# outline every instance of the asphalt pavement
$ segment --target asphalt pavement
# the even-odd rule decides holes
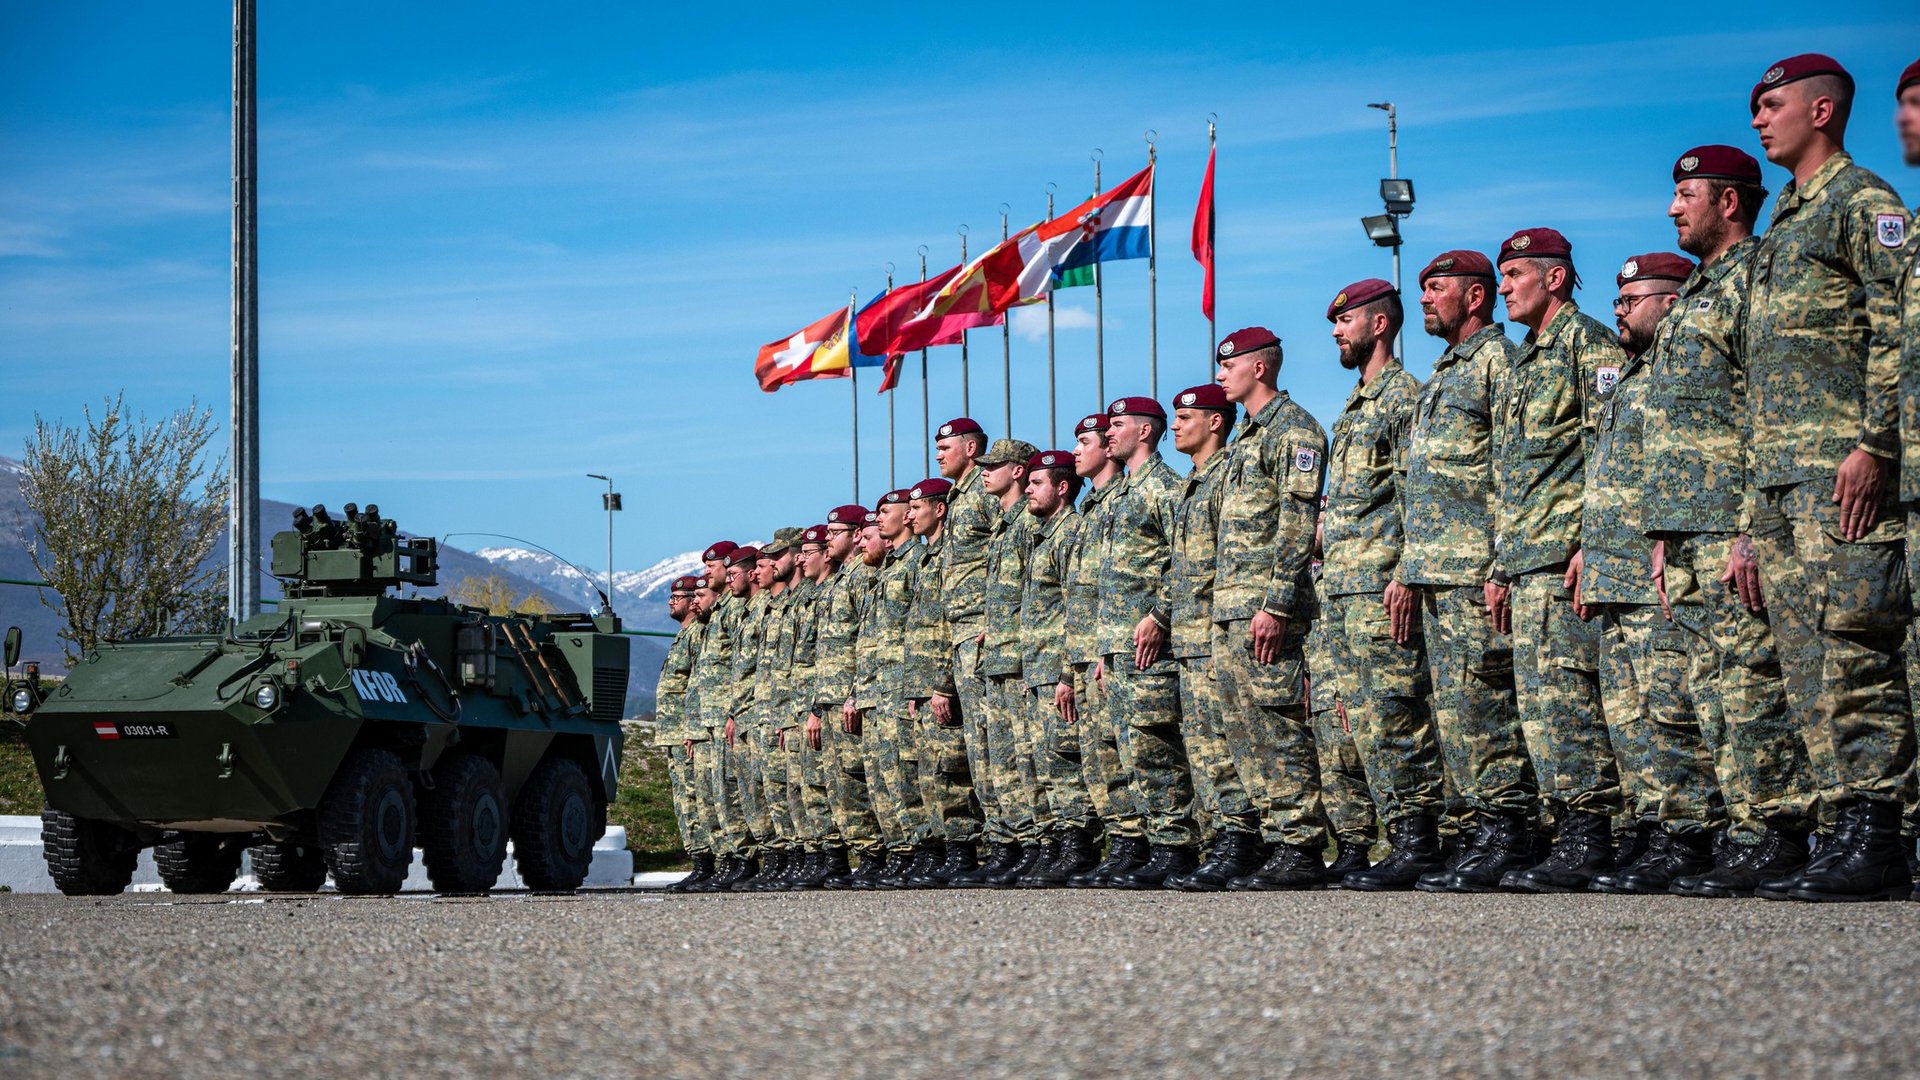
[[[1814,905],[1601,896],[1241,895],[1093,892],[952,892],[686,897],[630,891],[560,896],[506,894],[476,899],[130,895],[102,900],[0,895],[0,1076],[476,1075],[821,1076],[1874,1076],[1920,1075],[1920,904]]]

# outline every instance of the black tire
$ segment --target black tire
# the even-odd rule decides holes
[[[237,875],[248,836],[237,834],[194,833],[167,831],[154,848],[155,865],[163,882],[175,894],[212,894],[228,891]]]
[[[499,773],[487,759],[471,754],[448,755],[433,771],[433,788],[420,792],[421,816],[419,832],[424,864],[435,891],[445,893],[485,893],[496,884],[503,868],[509,827],[507,792]]]
[[[275,892],[316,892],[323,886],[328,872],[323,850],[315,844],[267,842],[251,849],[254,874],[262,889]]]
[[[133,834],[110,824],[76,817],[66,812],[46,808],[42,814],[43,853],[49,873],[61,893],[71,896],[115,895],[123,892],[132,881],[141,845]]]
[[[513,809],[512,835],[518,872],[528,888],[545,891],[572,891],[583,883],[590,865],[593,845],[605,829],[595,830],[595,823],[603,819],[587,777],[579,764],[571,759],[550,757],[540,762],[528,778]]]
[[[323,796],[318,809],[318,831],[326,865],[340,893],[358,895],[395,893],[402,887],[412,860],[416,817],[415,802],[408,774],[395,753],[378,749],[360,749],[349,756]]]

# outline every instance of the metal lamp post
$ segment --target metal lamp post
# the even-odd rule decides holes
[[[1397,294],[1401,289],[1401,237],[1398,226],[1398,219],[1411,214],[1414,204],[1413,181],[1397,177],[1397,108],[1392,102],[1370,103],[1368,107],[1386,112],[1389,126],[1389,177],[1380,181],[1380,194],[1386,213],[1381,215],[1365,216],[1361,220],[1369,239],[1378,246],[1391,247],[1393,260],[1393,284]],[[1395,350],[1404,360],[1404,327],[1396,338]]]
[[[585,474],[590,478],[604,481],[607,485],[607,491],[602,495],[603,505],[607,515],[607,569],[606,610],[604,614],[613,615],[613,513],[622,510],[620,493],[615,491],[610,477],[599,474]]]

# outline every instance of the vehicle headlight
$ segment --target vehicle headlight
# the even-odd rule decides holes
[[[23,688],[14,691],[11,701],[11,706],[14,712],[23,714],[29,711],[33,704],[33,698],[30,690]]]
[[[257,707],[265,711],[270,711],[278,705],[279,692],[276,684],[269,682],[261,685],[257,690],[254,696],[254,701]]]

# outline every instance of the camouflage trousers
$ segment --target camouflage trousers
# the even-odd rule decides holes
[[[1306,628],[1290,621],[1276,664],[1259,664],[1252,655],[1250,625],[1246,620],[1213,625],[1211,651],[1222,699],[1225,737],[1235,767],[1258,811],[1264,840],[1319,849],[1326,843],[1318,754],[1305,699],[1303,646]]]
[[[1814,829],[1816,790],[1806,749],[1787,704],[1780,659],[1766,615],[1749,611],[1730,587],[1718,581],[1736,538],[1729,533],[1667,536],[1665,558],[1667,586],[1675,623],[1685,635],[1688,661],[1688,690],[1705,740],[1714,755],[1716,772],[1731,822],[1729,831],[1737,842],[1758,843],[1763,824],[1794,832]]]
[[[739,854],[750,842],[736,808],[731,813],[729,794],[732,786],[727,773],[728,756],[724,740],[711,737],[693,742],[693,764],[699,787],[700,809],[713,852],[717,855]]]
[[[1762,574],[1768,617],[1780,655],[1789,706],[1805,741],[1818,791],[1829,805],[1854,797],[1911,802],[1915,736],[1904,651],[1905,634],[1912,615],[1905,546],[1906,521],[1893,506],[1883,506],[1882,519],[1865,540],[1843,540],[1830,479],[1762,489],[1750,532]]]
[[[1308,673],[1308,709],[1319,763],[1322,804],[1329,828],[1338,842],[1371,846],[1377,833],[1378,818],[1374,800],[1361,754],[1357,746],[1349,717],[1343,716],[1344,706],[1332,679],[1316,692],[1314,675]]]
[[[736,728],[735,738],[725,746],[723,772],[726,796],[724,813],[740,834],[742,850],[750,852],[774,839],[773,824],[764,796],[765,732],[755,728]]]
[[[1082,786],[1109,837],[1144,837],[1143,812],[1122,766],[1110,716],[1110,697],[1104,684],[1093,679],[1094,664],[1074,664],[1074,695],[1077,715],[1076,732]]]
[[[1184,657],[1179,662],[1180,720],[1195,796],[1195,815],[1204,833],[1210,836],[1229,830],[1257,832],[1260,824],[1252,800],[1237,771],[1225,738],[1221,695],[1210,656]]]
[[[844,844],[835,837],[827,785],[828,781],[824,741],[821,749],[815,749],[807,735],[804,718],[801,723],[785,730],[782,749],[786,760],[786,795],[789,813],[793,819],[796,836],[803,850],[817,851]]]
[[[904,852],[930,838],[930,820],[920,795],[918,772],[918,749],[913,720],[904,714],[904,707],[865,709],[861,714],[860,750],[875,818],[885,847],[890,851]]]
[[[1379,593],[1332,596],[1325,600],[1322,620],[1314,632],[1325,630],[1337,680],[1337,687],[1380,819],[1390,821],[1409,816],[1440,817],[1445,805],[1440,748],[1426,702],[1431,692],[1424,641],[1418,632],[1405,647],[1392,640],[1389,614]]]
[[[987,767],[994,803],[986,824],[986,837],[995,843],[1037,843],[1041,821],[1046,814],[1034,769],[1033,747],[1035,738],[1031,730],[1031,710],[1026,708],[1024,680],[1017,674],[987,677],[986,708]]]
[[[1616,756],[1626,812],[1635,821],[1659,821],[1670,833],[1724,828],[1727,811],[1717,783],[1712,753],[1704,738],[1689,688],[1685,631],[1669,622],[1658,605],[1612,604],[1600,606],[1602,649],[1600,676],[1605,721]]]
[[[659,744],[658,749],[666,758],[676,823],[686,851],[690,854],[704,853],[712,850],[712,842],[706,831],[700,808],[700,786],[693,754],[680,742]]]
[[[1133,655],[1124,653],[1106,656],[1101,680],[1107,694],[1109,723],[1113,730],[1122,770],[1143,813],[1144,836],[1154,846],[1187,847],[1197,845],[1199,839],[1192,813],[1194,793],[1180,720],[1180,690],[1177,672],[1153,673],[1139,671]]]
[[[963,727],[964,719],[956,716],[953,727],[936,722],[929,700],[919,700],[912,714],[917,751],[919,791],[930,820],[931,836],[950,844],[968,844],[978,841],[982,828],[980,807],[974,791]]]
[[[1568,810],[1613,816],[1621,810],[1620,782],[1602,711],[1598,680],[1600,645],[1598,626],[1577,618],[1570,590],[1563,585],[1563,565],[1528,572],[1513,579],[1511,593],[1513,654],[1518,712],[1535,773],[1547,797]]]
[[[1078,726],[1066,724],[1056,707],[1054,683],[1029,688],[1027,695],[1030,725],[1040,733],[1033,747],[1036,778],[1047,805],[1046,820],[1061,828],[1093,828],[1099,820],[1082,779]]]
[[[798,817],[792,812],[788,789],[788,759],[791,728],[766,726],[755,729],[755,735],[760,741],[760,776],[762,787],[761,797],[771,825],[772,844],[782,849],[799,849],[801,842],[801,828],[804,823],[804,814]]]
[[[980,639],[983,623],[976,623],[966,638],[953,646],[951,666],[960,719],[961,747],[966,765],[966,780],[981,823],[980,831],[984,831],[987,822],[999,816],[999,795],[994,785],[994,774],[989,755],[989,732],[988,679],[981,673],[982,645]],[[961,632],[961,627],[955,626],[955,633]],[[922,719],[931,721],[930,715]]]
[[[863,857],[871,857],[884,850],[875,810],[867,779],[863,742],[864,734],[850,734],[841,703],[817,703],[815,711],[822,721],[829,808],[834,832],[841,842]]]
[[[1452,784],[1468,810],[1531,814],[1537,803],[1538,792],[1515,701],[1513,648],[1509,637],[1497,632],[1485,607],[1483,587],[1432,585],[1421,587],[1423,626],[1433,691],[1431,706],[1438,739]]]

